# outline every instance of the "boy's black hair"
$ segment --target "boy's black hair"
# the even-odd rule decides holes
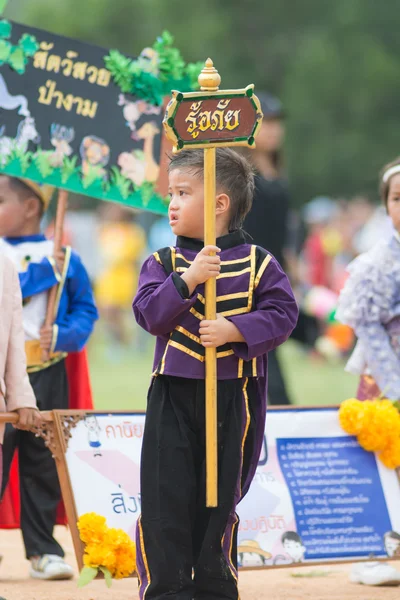
[[[393,539],[399,542],[400,542],[400,534],[394,531],[389,531],[384,534],[384,539],[385,541],[389,538]]]
[[[302,540],[298,533],[296,532],[291,531],[287,531],[282,535],[281,540],[281,541],[283,545],[285,541],[293,541],[298,543],[303,544]]]
[[[9,184],[11,188],[19,197],[22,202],[33,196],[38,199],[39,203],[39,211],[38,216],[40,220],[43,217],[44,211],[44,205],[41,199],[35,192],[35,191],[21,180],[12,176],[8,176]]]
[[[217,148],[216,153],[216,183],[217,191],[226,193],[229,197],[231,202],[230,212],[229,229],[231,231],[239,229],[243,224],[245,218],[251,208],[254,194],[254,174],[251,165],[244,156],[228,148]],[[184,169],[190,171],[193,175],[203,179],[204,173],[204,155],[203,150],[184,150],[179,153],[172,156],[168,168],[169,172],[176,169]]]

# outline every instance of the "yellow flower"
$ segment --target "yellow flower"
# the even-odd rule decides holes
[[[89,513],[82,516],[79,520],[78,525],[81,539],[86,543],[84,558],[84,564],[89,567],[96,568],[104,567],[109,570],[113,578],[119,579],[130,576],[135,570],[136,562],[136,548],[134,543],[126,532],[121,529],[112,528],[108,528],[106,524],[106,519],[94,513]]]
[[[377,452],[383,450],[387,444],[387,440],[386,436],[378,432],[371,430],[362,431],[358,436],[357,439],[359,443],[366,451]]]
[[[377,428],[384,429],[388,438],[396,438],[400,436],[400,413],[394,405],[392,401],[388,400],[378,400],[376,403],[376,409],[374,417],[374,427]]]
[[[116,562],[116,556],[114,551],[105,544],[90,544],[85,547],[84,562],[85,566],[93,567],[94,568],[105,567],[112,573],[115,568]]]
[[[375,452],[384,452],[382,460],[391,463],[396,462],[396,455],[397,442],[400,438],[400,413],[391,400],[377,398],[372,400],[362,401],[352,398],[343,402],[339,411],[339,420],[342,427],[345,431],[351,435],[357,435],[358,442],[365,450]]]
[[[130,539],[130,543],[125,545],[121,546],[117,552],[116,568],[115,575],[114,575],[116,579],[119,579],[130,576],[135,570],[136,566],[136,550],[135,545]]]
[[[120,546],[134,543],[129,536],[124,530],[120,529],[113,528],[109,528],[106,535],[105,539],[105,543],[111,547],[117,550]]]
[[[341,404],[339,411],[339,419],[341,427],[350,435],[357,435],[362,431],[364,422],[368,418],[368,414],[371,408],[371,403],[366,402],[362,402],[354,398],[346,400]]]
[[[100,516],[95,513],[86,513],[79,518],[78,523],[78,528],[80,533],[80,537],[82,541],[86,544],[93,544],[102,542],[107,530],[106,521],[104,517]]]
[[[135,544],[128,535],[128,534],[121,529],[113,529],[108,530],[105,542],[112,549],[116,557],[115,569],[112,574],[117,579],[128,577],[135,570],[136,558]]]
[[[394,469],[400,467],[400,436],[398,438],[391,440],[380,454],[379,457],[382,462],[386,467],[390,469]]]
[[[391,400],[380,400],[378,399],[370,402],[370,408],[367,412],[367,416],[363,419],[362,430],[358,436],[358,440],[361,446],[367,450],[376,452],[383,451],[392,440],[399,438],[400,434],[400,414]]]

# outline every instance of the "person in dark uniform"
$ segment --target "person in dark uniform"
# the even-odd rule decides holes
[[[247,154],[256,172],[255,179],[255,190],[252,209],[248,214],[244,223],[244,230],[253,238],[253,242],[268,250],[285,270],[285,251],[288,235],[289,209],[289,192],[286,180],[283,175],[282,154],[282,147],[284,132],[283,118],[285,117],[281,101],[267,93],[258,93],[264,117],[260,131],[257,137],[256,148]],[[268,373],[268,401],[270,405],[287,405],[291,403],[279,361],[276,348],[269,352]]]

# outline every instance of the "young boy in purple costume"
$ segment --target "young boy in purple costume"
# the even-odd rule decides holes
[[[142,513],[137,526],[137,563],[141,600],[217,600],[238,598],[237,549],[238,516],[234,510],[247,491],[255,473],[264,435],[267,385],[267,353],[284,342],[296,324],[298,310],[288,279],[276,260],[263,249],[250,243],[240,227],[251,207],[254,190],[254,177],[250,166],[244,157],[229,149],[218,149],[216,153],[216,216],[217,246],[204,246],[204,160],[202,150],[183,151],[172,158],[169,167],[170,225],[177,238],[176,246],[162,249],[150,256],[143,265],[133,306],[136,321],[146,330],[157,337],[152,381],[149,392],[141,462]],[[218,508],[206,508],[205,495],[205,351],[207,347],[217,347],[218,447]],[[204,282],[212,277],[217,277],[217,321],[207,321],[204,317]]]

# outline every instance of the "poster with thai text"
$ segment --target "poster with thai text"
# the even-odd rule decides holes
[[[102,414],[88,413],[72,430],[66,455],[66,461],[78,517],[88,512],[93,512],[106,517],[108,526],[124,529],[133,539],[137,519],[140,514],[140,456],[145,416],[141,414]]]
[[[264,448],[250,491],[239,506],[238,559],[242,567],[271,566],[367,558],[372,554],[376,557],[394,556],[394,552],[400,552],[400,542],[396,540],[400,531],[400,485],[396,472],[388,469],[373,454],[362,449],[355,438],[349,436],[340,428],[337,408],[299,408],[295,409],[270,409],[267,414]]]
[[[0,20],[0,172],[13,176],[25,178],[103,200],[109,200],[163,214],[167,212],[167,186],[162,161],[168,143],[162,132],[163,108],[121,91],[112,78],[105,61],[109,51],[103,48],[10,21]]]
[[[247,495],[237,507],[240,520],[238,534],[238,561],[240,567],[269,567],[368,558],[372,553],[376,558],[400,556],[400,486],[397,473],[383,466],[374,454],[364,451],[354,438],[347,435],[339,426],[336,408],[269,409],[263,447],[255,477]],[[72,430],[66,454],[66,461],[78,517],[87,512],[95,512],[106,517],[109,525],[122,528],[134,537],[135,525],[141,509],[140,486],[140,453],[146,415],[135,413],[119,414],[87,413]]]

